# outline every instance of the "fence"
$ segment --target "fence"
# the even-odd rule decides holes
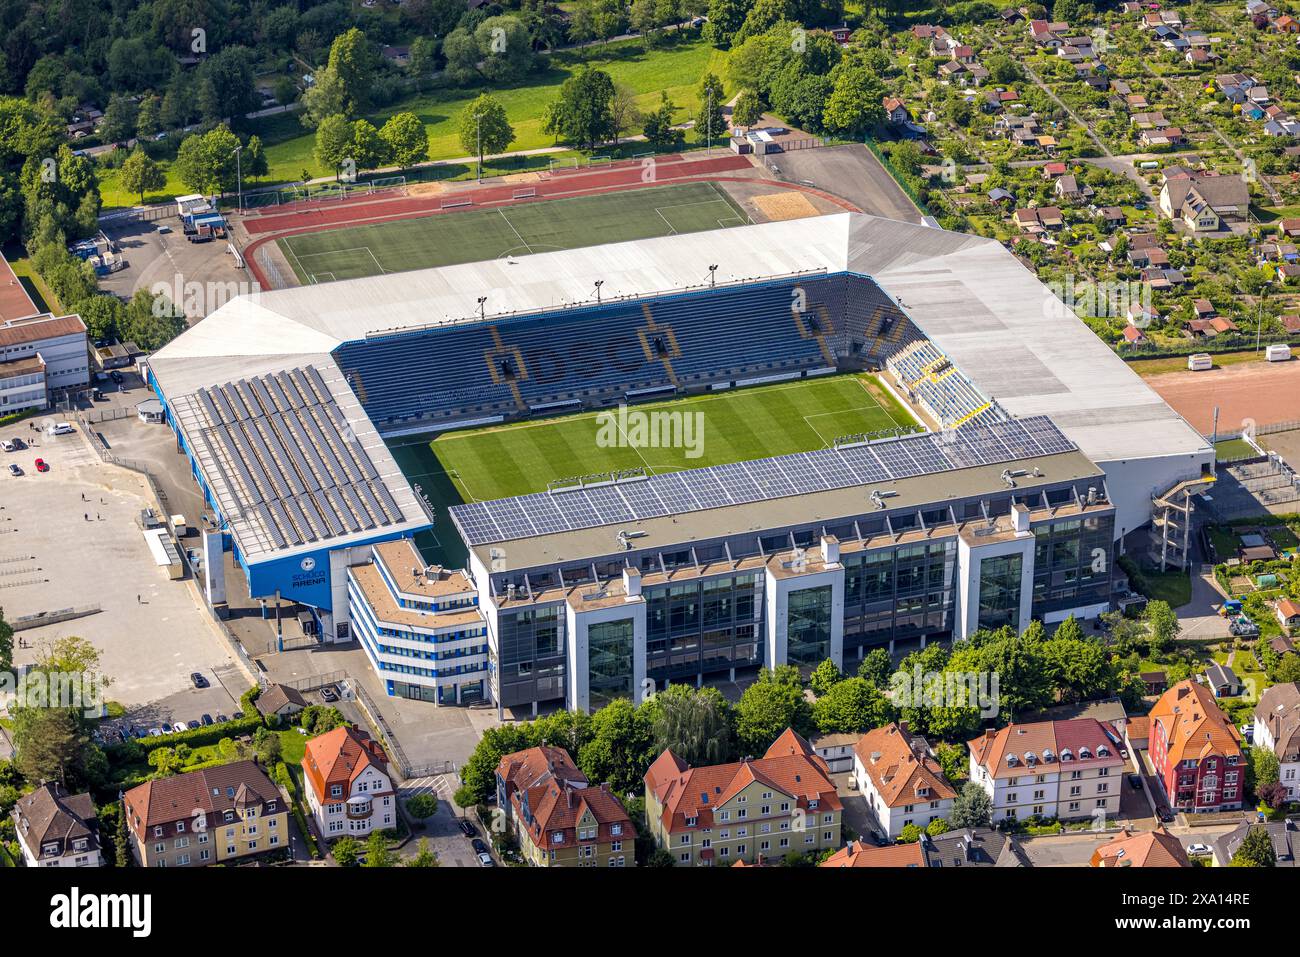
[[[390,754],[405,780],[429,774],[428,766],[412,766],[380,710],[363,688],[358,683],[349,683],[349,687]]]
[[[286,282],[284,276],[277,263],[273,259],[271,251],[271,244],[266,244],[258,248],[255,254],[258,262],[262,268],[272,289],[282,289],[294,284]]]
[[[136,414],[133,407],[118,406],[116,407],[95,409],[82,413],[79,417],[84,425],[88,425],[128,418]]]
[[[1118,348],[1119,354],[1127,361],[1142,359],[1185,356],[1203,353],[1214,355],[1255,351],[1256,337],[1250,333],[1222,334],[1210,340],[1190,340],[1171,345],[1148,344],[1142,345],[1124,345]],[[1285,337],[1270,337],[1265,343],[1261,343],[1258,351],[1262,356],[1265,344],[1286,343],[1300,348],[1300,336]]]
[[[284,681],[277,681],[276,683],[300,692],[308,692],[318,690],[325,687],[338,684],[347,680],[349,674],[341,669],[331,672],[300,679]]]

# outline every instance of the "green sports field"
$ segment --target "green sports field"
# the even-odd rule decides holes
[[[419,486],[434,506],[439,523],[436,540],[419,542],[429,558],[452,566],[463,562],[466,553],[445,521],[446,506],[541,491],[553,480],[637,467],[660,473],[824,448],[842,436],[915,425],[915,420],[871,374],[850,374],[803,380],[629,407],[625,418],[601,412],[444,433],[429,441],[402,440],[391,449],[408,480]],[[638,426],[656,422],[659,427],[638,435]],[[660,440],[665,438],[677,444],[666,448]]]
[[[323,282],[596,245],[747,224],[748,217],[720,187],[710,183],[691,183],[572,198],[522,203],[514,206],[458,211],[405,220],[291,236],[277,242],[301,284]]]

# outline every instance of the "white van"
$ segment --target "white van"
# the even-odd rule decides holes
[[[1202,353],[1190,355],[1187,364],[1187,368],[1192,371],[1204,371],[1212,369],[1213,365],[1213,359],[1210,354]]]
[[[72,425],[66,422],[58,422],[49,427],[47,430],[50,435],[61,435],[70,434],[75,431]]]
[[[1273,362],[1287,361],[1291,359],[1292,355],[1291,347],[1287,344],[1273,344],[1266,347],[1266,361]]]

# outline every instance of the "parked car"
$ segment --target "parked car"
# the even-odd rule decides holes
[[[326,687],[321,690],[321,696],[324,701],[329,702],[335,702],[339,700],[339,696],[335,689],[331,687]]]
[[[163,729],[154,727],[147,732],[150,737],[158,737],[163,735],[164,733]]]
[[[471,841],[471,845],[474,851],[479,854],[484,854],[489,853],[488,845],[481,839],[476,837]]]
[[[114,383],[119,385],[123,383],[124,378],[120,372],[115,370],[110,373],[110,377]]]
[[[461,818],[458,822],[458,827],[467,837],[476,838],[478,833],[474,825],[467,818]]]
[[[40,473],[49,472],[49,466],[43,458],[36,458],[34,463],[36,470]]]
[[[1176,815],[1170,808],[1162,806],[1157,811],[1157,815],[1160,821],[1166,823],[1172,822],[1176,819]]]
[[[199,689],[205,688],[209,686],[209,683],[205,677],[199,672],[195,672],[189,676],[194,688]]]
[[[13,442],[9,440],[0,440],[0,449],[6,452],[12,452],[16,450],[16,448]]]
[[[478,859],[481,866],[486,867],[495,867],[496,865],[490,854],[484,853],[479,853]]]
[[[1212,855],[1213,850],[1210,845],[1203,843],[1193,843],[1187,847],[1187,852],[1189,856],[1205,856]]]
[[[215,722],[218,724],[226,723],[230,720],[222,713],[218,713],[215,717]]]
[[[185,727],[189,730],[194,730],[200,728],[201,726],[200,722],[196,719],[189,721]]]
[[[8,467],[9,473],[13,476],[23,476],[23,471],[16,463],[11,463]]]
[[[172,731],[179,733],[187,730],[187,726],[183,723],[178,721],[172,725]]]
[[[1140,775],[1136,774],[1129,774],[1128,779],[1130,786],[1135,790],[1141,791],[1142,787],[1142,780]]]
[[[215,723],[211,715],[205,712],[200,719],[202,726],[210,726]]]

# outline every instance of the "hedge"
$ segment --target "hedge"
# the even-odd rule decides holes
[[[215,744],[224,738],[233,738],[253,734],[262,724],[261,717],[257,716],[167,734],[161,736],[136,739],[132,741],[111,745],[105,750],[111,762],[130,763],[145,759],[154,750],[160,747],[174,747],[183,743],[193,748]]]
[[[285,762],[279,761],[272,772],[277,784],[284,789],[290,798],[290,809],[296,823],[303,837],[309,852],[313,858],[318,859],[322,856],[319,848],[308,826],[305,815],[301,806],[301,796]]]

